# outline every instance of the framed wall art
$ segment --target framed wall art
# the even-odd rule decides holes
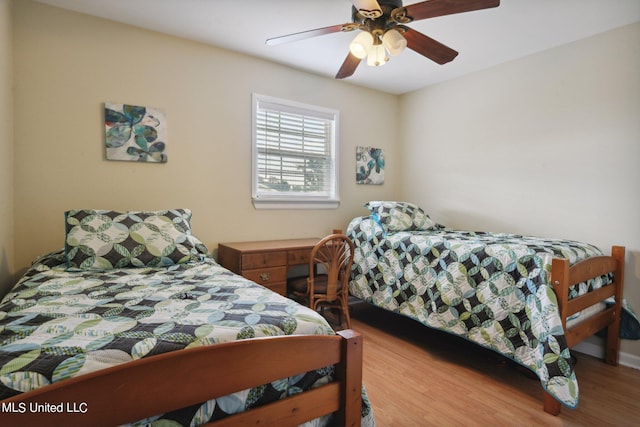
[[[111,160],[162,163],[167,162],[166,145],[166,118],[163,111],[148,107],[105,102],[105,131],[106,159]]]
[[[384,184],[384,170],[385,166],[384,153],[382,149],[370,147],[364,147],[358,146],[356,149],[356,180],[357,184],[365,184],[380,185]]]

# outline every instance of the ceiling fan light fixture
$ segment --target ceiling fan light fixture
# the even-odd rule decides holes
[[[381,66],[385,64],[389,61],[385,47],[381,44],[374,44],[371,49],[367,58],[367,65],[376,67]]]
[[[360,59],[367,57],[373,46],[374,42],[373,36],[368,32],[362,31],[354,38],[350,45],[350,52],[356,57]]]
[[[412,22],[425,19],[497,7],[501,4],[500,0],[414,0],[405,7],[402,0],[348,0],[352,4],[351,11],[352,22],[293,33],[283,36],[267,39],[266,44],[271,46],[305,39],[322,35],[358,30],[363,31],[352,40],[349,52],[335,76],[336,80],[351,77],[364,59],[369,66],[380,66],[389,61],[390,56],[399,54],[408,48],[440,65],[446,64],[456,58],[458,52],[439,42],[405,25]]]
[[[400,32],[394,29],[390,29],[384,33],[382,38],[382,42],[390,54],[393,56],[400,54],[407,46],[407,41]]]

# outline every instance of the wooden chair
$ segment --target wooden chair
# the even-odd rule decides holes
[[[351,240],[339,230],[333,230],[333,234],[327,236],[321,239],[312,250],[310,254],[308,276],[292,278],[288,280],[288,286],[290,297],[300,300],[316,311],[322,303],[321,309],[327,306],[339,309],[346,319],[347,328],[351,328],[348,304],[348,282],[353,260],[354,246]]]

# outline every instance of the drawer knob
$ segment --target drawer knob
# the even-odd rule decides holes
[[[270,273],[266,272],[268,273],[262,273],[259,275],[260,279],[260,280],[265,282],[270,280]]]

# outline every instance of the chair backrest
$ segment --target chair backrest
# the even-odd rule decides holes
[[[322,266],[326,272],[327,278],[327,287],[326,294],[323,299],[329,301],[333,301],[337,299],[341,292],[348,292],[347,285],[353,261],[354,245],[350,239],[345,235],[334,230],[333,234],[327,236],[320,240],[312,250],[310,258],[309,271],[309,281],[313,283],[316,266]],[[317,297],[318,293],[314,289],[314,293]]]

